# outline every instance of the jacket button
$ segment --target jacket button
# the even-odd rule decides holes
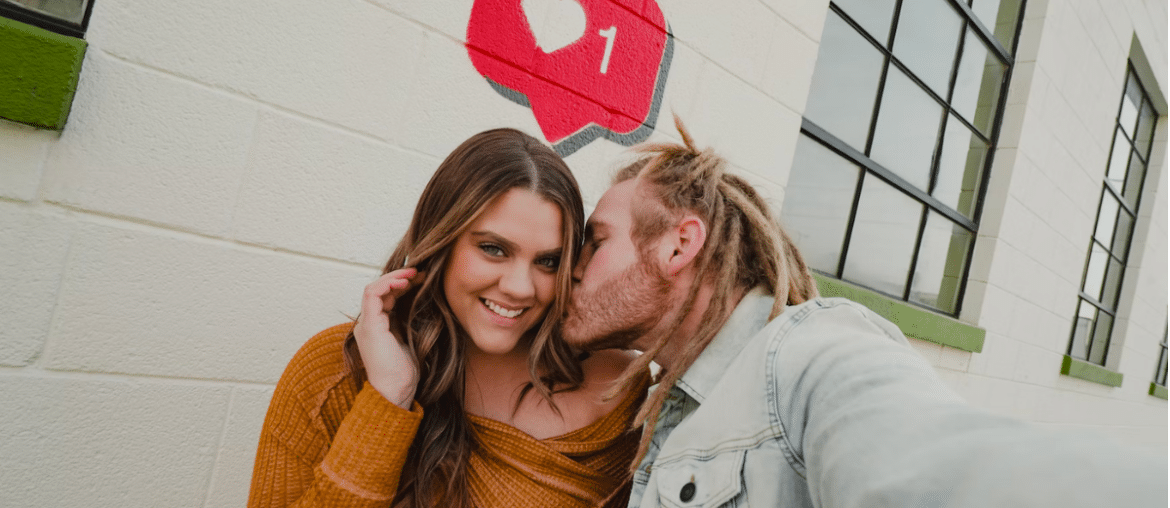
[[[682,487],[679,495],[682,502],[687,502],[691,501],[694,497],[696,488],[693,482],[689,482]]]

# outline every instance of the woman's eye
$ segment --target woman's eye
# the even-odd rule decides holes
[[[485,253],[490,256],[495,257],[499,257],[504,256],[505,252],[504,252],[503,248],[497,245],[488,243],[479,244],[479,248]]]
[[[560,263],[560,257],[546,257],[546,258],[537,259],[536,263],[541,266],[550,269],[554,270],[558,268]]]

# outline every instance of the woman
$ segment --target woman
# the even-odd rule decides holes
[[[582,241],[583,207],[576,182],[560,157],[536,139],[512,129],[495,129],[470,137],[441,163],[419,200],[411,224],[378,279],[365,288],[357,322],[335,326],[310,339],[290,362],[277,386],[260,437],[249,502],[250,507],[299,506],[489,506],[595,506],[607,499],[622,500],[638,438],[629,425],[649,379],[643,376],[619,396],[608,400],[602,397],[632,358],[625,352],[601,351],[584,358],[561,341],[557,330],[571,287],[571,267]]]

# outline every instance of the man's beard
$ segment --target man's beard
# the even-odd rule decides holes
[[[616,348],[629,349],[632,343],[652,330],[670,309],[670,281],[655,269],[654,265],[642,261],[641,255],[639,261],[615,277],[588,293],[579,289],[574,290],[562,329],[565,340],[574,346],[589,350]]]

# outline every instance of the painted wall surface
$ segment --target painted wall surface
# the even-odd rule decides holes
[[[273,385],[292,354],[309,336],[356,313],[361,288],[374,277],[404,230],[418,196],[439,161],[463,139],[488,127],[509,126],[549,138],[538,106],[519,104],[491,83],[469,55],[469,27],[475,7],[471,0],[305,2],[146,2],[96,0],[86,40],[89,44],[70,118],[60,134],[0,121],[0,378],[0,506],[241,506],[246,498],[256,441]],[[1067,340],[1131,38],[1141,41],[1163,97],[1166,89],[1166,25],[1166,1],[1030,1],[1005,121],[962,319],[989,331],[983,353],[972,354],[923,342],[915,343],[954,387],[975,404],[1056,427],[1085,427],[1166,453],[1166,402],[1146,395],[1166,321],[1166,124],[1162,119],[1142,217],[1140,246],[1116,369],[1126,375],[1124,386],[1112,388],[1059,376],[1059,360]],[[660,0],[655,4],[671,34],[652,67],[659,70],[670,45],[668,75],[654,74],[659,113],[624,115],[653,126],[646,139],[671,139],[669,115],[677,112],[700,142],[714,146],[780,210],[829,0],[728,0],[718,3]],[[589,204],[596,202],[614,169],[630,156],[617,123],[565,151]],[[613,40],[607,72],[619,72],[624,30],[585,23],[592,62],[569,67],[601,71],[607,39]],[[532,34],[556,38],[563,17],[525,15]],[[555,11],[560,0],[522,3],[526,13]],[[606,3],[580,1],[585,12]]]

